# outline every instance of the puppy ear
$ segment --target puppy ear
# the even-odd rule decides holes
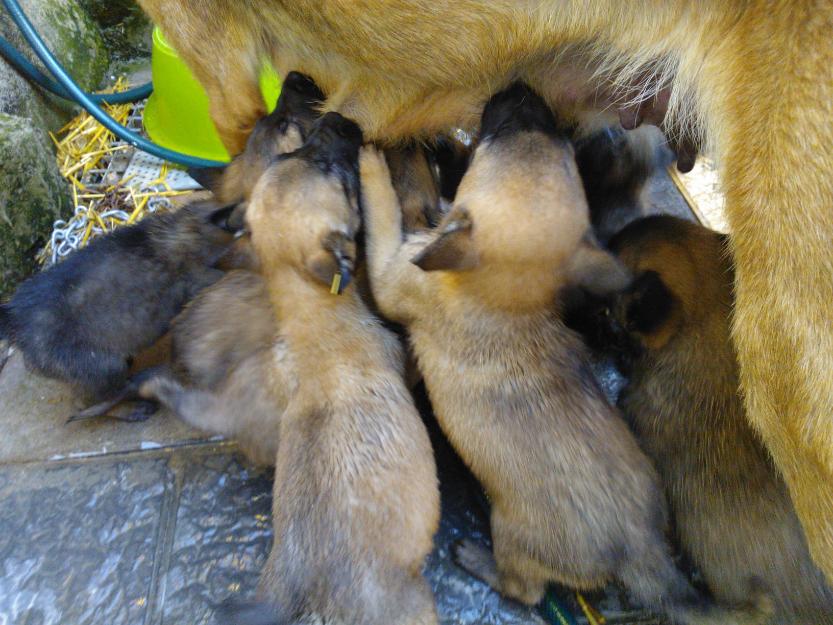
[[[592,234],[588,233],[583,240],[572,258],[568,267],[568,283],[582,288],[593,295],[601,297],[626,288],[631,283],[632,277],[630,273],[619,260],[610,253],[601,248]]]
[[[246,227],[246,218],[247,202],[241,202],[234,207],[227,220],[228,228],[237,233],[242,234]]]
[[[410,261],[425,271],[448,270],[455,270],[460,271],[474,268],[478,263],[478,256],[472,238],[473,223],[467,210],[461,206],[455,206],[446,216],[436,230],[438,236]]]
[[[187,169],[187,174],[204,188],[213,191],[218,187],[226,169],[226,166],[222,167],[191,167]]]
[[[332,231],[321,241],[321,249],[311,256],[306,263],[307,270],[320,282],[332,288],[334,294],[341,294],[351,281],[353,273],[356,253],[356,242],[342,232]]]
[[[241,229],[238,227],[234,227],[232,224],[232,219],[238,219],[234,212],[238,209],[238,205],[234,204],[224,206],[220,207],[210,212],[207,217],[207,221],[219,228],[232,232]]]

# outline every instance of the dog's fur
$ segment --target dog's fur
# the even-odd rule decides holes
[[[170,213],[151,215],[137,224],[118,229],[97,239],[65,260],[22,283],[9,302],[0,306],[1,331],[21,350],[28,365],[41,374],[73,384],[90,399],[103,399],[118,391],[126,382],[130,358],[165,334],[171,321],[189,299],[223,275],[213,266],[233,242],[234,234],[228,223],[233,207],[222,207],[213,202],[196,202]]]
[[[821,0],[692,3],[682,0],[657,3],[608,1],[446,0],[432,3],[429,11],[418,0],[390,0],[377,4],[298,0],[270,0],[253,4],[230,0],[139,0],[208,90],[213,118],[227,147],[237,153],[263,108],[256,76],[264,52],[280,70],[298,69],[312,76],[329,96],[328,107],[354,117],[372,140],[432,135],[455,125],[472,125],[487,97],[516,77],[525,78],[561,110],[605,106],[613,98],[627,114],[634,108],[621,105],[640,100],[661,110],[667,100],[669,115],[663,123],[670,137],[694,137],[706,143],[720,164],[736,266],[737,293],[733,332],[740,362],[740,380],[750,421],[760,433],[784,475],[816,560],[829,577],[833,574],[833,420],[833,326],[829,322],[833,297],[833,264],[831,260],[833,182],[830,149],[833,144],[833,42],[830,37],[833,6]]]
[[[279,327],[301,376],[281,422],[281,441],[276,465],[273,518],[275,542],[263,572],[259,589],[260,608],[237,608],[238,620],[267,614],[270,621],[282,624],[316,618],[328,623],[395,625],[431,625],[437,622],[432,593],[420,572],[439,521],[439,494],[433,456],[427,433],[402,378],[402,349],[397,337],[374,318],[348,279],[355,261],[358,212],[340,173],[354,171],[362,134],[351,122],[329,115],[320,121],[335,131],[306,150],[283,157],[268,169],[256,187],[247,214],[254,247],[263,264],[267,284]],[[335,275],[343,279],[340,296],[329,292]]]
[[[242,451],[256,464],[273,465],[278,450],[281,417],[296,387],[296,369],[284,341],[277,331],[273,312],[264,280],[257,274],[246,271],[232,271],[192,300],[174,321],[172,331],[172,369],[166,367],[141,374],[131,382],[140,397],[160,403],[192,426],[237,440]]]
[[[610,238],[631,222],[646,215],[642,194],[645,184],[650,176],[660,167],[667,164],[664,160],[665,153],[661,133],[653,126],[646,125],[631,131],[625,131],[616,126],[607,126],[574,139],[576,160],[588,201],[591,223],[597,238],[601,244],[606,245]]]
[[[666,516],[657,474],[618,414],[607,403],[592,376],[581,340],[564,326],[551,305],[563,284],[579,284],[598,294],[623,287],[629,278],[616,261],[593,242],[585,199],[569,142],[557,132],[554,119],[542,100],[520,84],[496,95],[484,109],[480,144],[458,190],[454,205],[435,233],[402,237],[399,210],[383,162],[370,151],[362,155],[361,168],[371,282],[381,311],[407,325],[437,418],[446,435],[487,491],[492,503],[491,527],[495,558],[466,544],[457,554],[462,563],[504,593],[530,605],[542,599],[547,582],[557,581],[585,591],[619,579],[644,606],[664,611],[682,623],[754,622],[753,613],[722,611],[696,592],[673,563],[664,536]]]
[[[423,147],[417,143],[384,150],[391,174],[395,190],[403,212],[403,221],[408,232],[435,227],[441,219],[441,211],[439,182]]]
[[[290,72],[283,80],[280,95],[274,111],[257,121],[242,153],[235,156],[230,164],[224,168],[204,169],[190,169],[189,173],[203,185],[213,191],[219,202],[229,204],[247,201],[257,181],[275,157],[299,148],[303,143],[313,123],[320,115],[319,110],[323,105],[324,95],[309,77],[297,72]]]
[[[633,285],[606,305],[601,330],[594,334],[619,361],[630,380],[619,401],[646,453],[652,458],[663,480],[681,545],[698,567],[716,598],[727,603],[744,599],[746,581],[755,576],[763,582],[776,607],[772,623],[819,625],[833,623],[833,593],[810,557],[804,535],[785,486],[759,438],[748,423],[738,388],[738,366],[730,338],[733,274],[726,237],[688,221],[666,216],[646,218],[627,227],[610,245],[636,277]]]

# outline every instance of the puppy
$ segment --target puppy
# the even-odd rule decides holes
[[[615,126],[608,126],[574,139],[576,161],[586,194],[594,233],[601,244],[606,245],[611,237],[622,229],[630,222],[645,216],[645,208],[641,196],[646,181],[661,166],[665,165],[661,133],[655,128],[647,125],[631,131],[625,131]]]
[[[255,189],[247,216],[254,246],[262,263],[279,327],[299,373],[297,387],[282,418],[274,488],[274,546],[262,573],[258,607],[235,606],[225,622],[308,622],[421,625],[437,623],[433,596],[420,572],[439,522],[439,495],[433,456],[427,433],[402,379],[402,352],[399,340],[372,315],[350,282],[356,255],[355,236],[359,227],[356,162],[362,133],[354,123],[334,113],[322,117],[303,149],[278,159],[266,172]]]
[[[642,446],[655,463],[663,481],[681,543],[718,600],[731,604],[743,600],[748,579],[759,577],[773,599],[775,610],[772,623],[819,625],[833,623],[833,592],[811,559],[803,532],[785,485],[760,440],[747,421],[739,389],[737,360],[730,338],[734,277],[726,237],[695,224],[666,215],[634,222],[613,240],[611,246],[636,277],[632,287],[611,299],[599,334],[606,349],[617,356],[630,381],[619,400]]]
[[[279,421],[296,383],[296,373],[283,340],[278,331],[263,278],[250,271],[232,271],[192,300],[174,321],[172,333],[172,367],[157,367],[134,377],[116,399],[120,401],[136,397],[161,404],[194,427],[237,440],[243,452],[255,463],[268,465],[274,462],[278,446]],[[418,145],[399,149],[390,148],[386,154],[398,173],[393,182],[400,200],[408,209],[404,218],[408,231],[424,229],[439,219],[438,184],[423,150]],[[235,241],[233,259],[227,253],[222,259],[234,266],[254,269],[260,266],[247,238]],[[412,388],[422,379],[409,354],[405,362],[407,387]],[[114,399],[88,410],[81,415],[101,414],[114,405]],[[361,277],[363,295],[370,293],[366,281]],[[281,135],[275,138],[285,145]]]
[[[265,282],[259,275],[248,271],[232,271],[192,300],[175,320],[171,332],[173,366],[143,372],[131,380],[130,386],[140,398],[161,404],[187,423],[199,429],[237,440],[241,449],[253,463],[273,466],[278,449],[280,420],[297,385],[296,370],[284,340],[278,333]]]
[[[278,446],[278,423],[296,383],[296,373],[289,353],[276,325],[263,278],[249,271],[232,271],[196,297],[174,321],[172,332],[173,363],[171,368],[157,369],[139,376],[129,384],[125,396],[137,393],[139,397],[160,403],[194,427],[235,439],[249,459],[260,464],[273,464]],[[407,231],[423,230],[439,220],[439,186],[422,148],[415,145],[385,151],[388,161],[396,172],[393,182],[403,209],[403,219]],[[247,237],[234,243],[242,246],[234,264],[255,267],[259,265]],[[411,389],[422,379],[409,353],[405,363],[407,385]],[[363,274],[359,279],[362,295],[370,294]]]
[[[439,181],[431,166],[425,149],[420,144],[409,144],[401,147],[385,149],[385,155],[398,199],[402,208],[404,226],[407,233],[436,226],[441,218],[440,190]]]
[[[833,145],[833,40],[829,35],[833,4],[809,0],[775,3],[765,0],[699,4],[678,0],[660,3],[544,0],[537,2],[473,0],[434,3],[430,12],[412,0],[388,0],[383,10],[369,11],[363,3],[213,0],[198,3],[185,0],[139,0],[207,90],[212,116],[232,154],[240,150],[263,106],[258,86],[259,64],[265,53],[280,70],[297,69],[311,75],[329,96],[327,108],[355,117],[370,138],[388,141],[432,136],[454,127],[473,127],[485,100],[516,76],[524,78],[560,111],[602,110],[631,127],[643,121],[663,125],[670,136],[682,138],[678,166],[691,167],[691,145],[706,142],[720,165],[737,272],[736,311],[733,326],[747,416],[763,438],[785,478],[817,561],[833,580],[833,419],[826,418],[833,403],[833,274],[831,270],[833,156],[825,146]]]
[[[276,156],[295,150],[302,145],[323,104],[324,95],[311,78],[297,72],[289,72],[281,84],[281,92],[274,111],[257,122],[247,140],[245,150],[234,158],[227,167],[219,169],[208,169],[190,168],[189,173],[205,187],[213,191],[217,200],[224,204],[239,203],[248,200],[252,190],[262,174]]]
[[[757,608],[723,611],[697,592],[674,565],[665,541],[666,517],[658,477],[619,415],[608,405],[591,374],[581,340],[564,326],[551,306],[557,290],[565,283],[577,283],[599,294],[623,286],[629,278],[614,259],[593,243],[585,200],[570,144],[557,133],[555,119],[541,98],[520,83],[492,98],[483,111],[480,143],[451,210],[434,234],[401,238],[399,211],[382,162],[369,151],[361,157],[369,260],[373,291],[383,312],[406,324],[440,427],[483,485],[492,502],[491,525],[495,556],[466,542],[456,553],[461,564],[506,595],[530,605],[540,601],[549,582],[556,581],[583,590],[595,588],[617,579],[645,606],[665,612],[678,623],[725,623],[758,622]]]
[[[435,139],[430,148],[431,153],[438,172],[441,197],[449,202],[453,202],[458,187],[467,168],[471,153],[472,146],[456,137],[441,135]]]
[[[39,373],[74,385],[91,400],[110,397],[125,385],[131,357],[160,338],[167,330],[171,321],[189,299],[223,275],[213,266],[234,241],[233,206],[222,207],[212,202],[197,202],[170,213],[151,215],[137,224],[118,229],[97,239],[62,262],[30,278],[19,287],[9,302],[0,306],[0,332],[21,350],[28,365]]]

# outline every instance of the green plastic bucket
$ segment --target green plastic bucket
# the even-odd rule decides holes
[[[153,31],[152,68],[153,92],[147,102],[144,114],[144,126],[150,138],[161,146],[196,157],[227,162],[230,158],[219,137],[209,114],[208,99],[202,87],[163,36],[157,26]],[[266,65],[260,77],[260,87],[268,112],[273,110],[280,93],[280,80],[270,66]]]

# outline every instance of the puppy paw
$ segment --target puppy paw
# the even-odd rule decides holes
[[[155,401],[149,400],[139,400],[134,403],[129,411],[123,414],[115,414],[112,418],[126,422],[142,422],[147,420],[158,411],[159,406]]]
[[[389,180],[390,176],[387,164],[382,151],[373,145],[366,145],[361,148],[359,157],[360,175],[362,182],[381,179],[384,180]]]
[[[235,598],[228,598],[215,607],[216,625],[279,625],[285,622],[280,617],[274,607],[264,602],[254,601],[245,601]]]
[[[453,562],[473,576],[488,584],[494,588],[498,587],[498,575],[495,560],[491,550],[476,543],[469,539],[460,539],[451,545],[450,549]]]

